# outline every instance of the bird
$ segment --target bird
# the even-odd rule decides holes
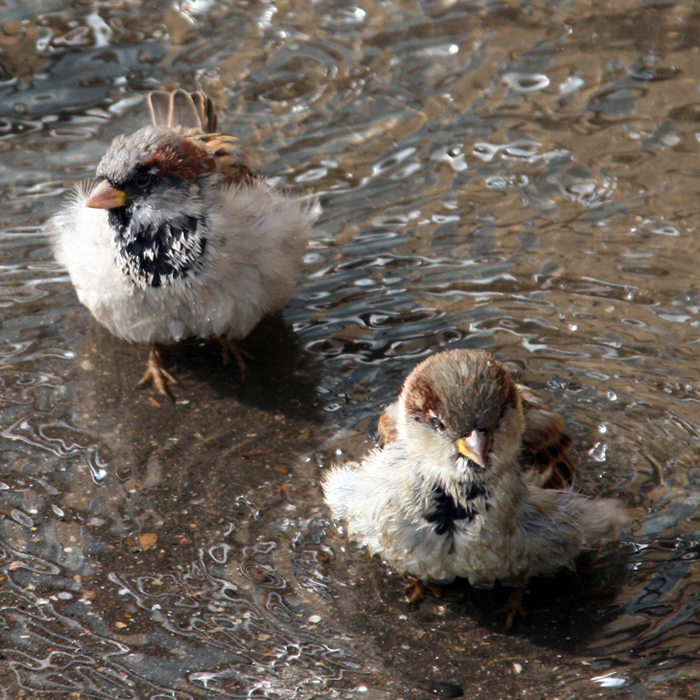
[[[527,387],[515,383],[505,366],[489,353],[470,349],[453,349],[433,354],[415,367],[404,381],[398,400],[385,407],[378,424],[378,445],[362,461],[333,466],[326,474],[322,485],[325,499],[335,520],[347,522],[347,534],[402,574],[413,577],[411,601],[421,598],[425,585],[449,583],[461,577],[477,588],[491,588],[498,583],[522,591],[532,577],[552,575],[562,569],[572,569],[578,554],[616,536],[630,522],[625,507],[613,498],[590,498],[574,489],[577,472],[568,453],[573,441],[566,435],[563,416],[549,409],[544,401]],[[516,608],[509,610],[508,629]]]
[[[134,132],[116,137],[98,164],[95,184],[85,182],[74,189],[66,206],[47,223],[55,258],[67,269],[80,301],[108,331],[129,342],[150,344],[147,370],[138,385],[152,381],[157,392],[173,401],[171,387],[179,381],[164,368],[159,345],[189,338],[218,338],[225,359],[233,355],[244,372],[243,352],[235,341],[245,338],[264,316],[280,311],[289,299],[299,277],[312,226],[320,211],[313,199],[292,196],[255,173],[251,154],[235,136],[218,133],[215,103],[202,92],[171,91],[152,91],[147,98],[152,123]]]

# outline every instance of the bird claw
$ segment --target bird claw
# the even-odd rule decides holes
[[[155,389],[158,393],[168,399],[171,403],[175,403],[175,398],[172,393],[170,387],[171,384],[181,386],[180,382],[169,372],[163,366],[163,362],[161,352],[156,346],[152,346],[150,350],[147,362],[147,369],[140,381],[137,383],[137,387],[143,386],[150,382],[152,382]]]
[[[420,601],[424,596],[427,589],[435,596],[439,598],[443,597],[443,592],[442,587],[437,584],[425,584],[419,579],[414,578],[406,587],[404,592],[408,599],[410,604],[414,604]]]
[[[220,345],[221,349],[222,365],[227,366],[233,358],[238,365],[241,375],[241,379],[245,379],[247,368],[245,360],[253,360],[254,356],[243,348],[238,342],[224,335],[216,335],[215,338]]]
[[[506,614],[506,619],[504,628],[504,632],[508,633],[511,629],[517,614],[524,618],[526,614],[524,603],[525,599],[525,588],[513,588],[510,593],[506,605],[498,610],[496,614]]]

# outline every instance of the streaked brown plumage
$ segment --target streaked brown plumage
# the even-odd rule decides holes
[[[560,568],[571,567],[580,551],[596,547],[603,538],[616,536],[629,520],[624,507],[612,499],[590,499],[570,489],[576,472],[567,454],[572,442],[565,432],[563,419],[526,387],[515,384],[504,366],[487,353],[469,350],[454,350],[435,354],[417,366],[405,380],[398,401],[387,407],[379,420],[379,446],[361,462],[333,468],[324,480],[324,494],[334,516],[347,522],[349,534],[400,571],[425,582],[447,582],[462,576],[478,587],[490,587],[497,581],[521,587],[533,576],[554,574]]]
[[[567,433],[562,416],[548,408],[540,397],[524,385],[518,384],[517,388],[521,398],[524,413],[525,425],[522,436],[522,450],[518,461],[522,469],[532,475],[533,483],[544,488],[563,489],[574,485],[577,475],[577,470],[568,453],[573,444]]]
[[[522,447],[518,462],[521,468],[535,485],[545,488],[563,489],[574,485],[577,474],[576,468],[569,457],[568,453],[573,444],[566,432],[564,421],[561,415],[549,409],[541,398],[526,386],[517,383],[516,387],[521,399],[525,423],[522,435]],[[397,424],[398,401],[388,405],[381,414],[378,423],[378,445],[383,448],[399,436]]]
[[[230,135],[218,133],[218,118],[213,101],[202,92],[187,93],[181,89],[173,92],[153,91],[148,96],[148,103],[153,126],[168,129],[192,129],[195,133],[188,133],[188,140],[202,146],[205,150],[197,155],[201,158],[207,159],[207,165],[221,173],[228,183],[235,185],[254,182],[256,176],[253,172],[253,160],[250,151],[242,146],[238,138]]]

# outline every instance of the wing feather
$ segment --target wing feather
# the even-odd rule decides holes
[[[525,427],[522,440],[523,445],[519,460],[520,467],[528,473],[535,484],[544,488],[563,489],[572,486],[577,476],[576,468],[568,454],[573,442],[566,433],[564,421],[561,415],[547,407],[543,400],[524,385],[518,385],[525,414]]]

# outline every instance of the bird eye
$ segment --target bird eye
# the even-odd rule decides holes
[[[435,430],[442,433],[445,429],[445,425],[442,420],[436,416],[432,416],[430,419],[430,423]]]
[[[151,180],[151,174],[147,172],[141,172],[136,175],[134,182],[137,187],[141,188],[145,187],[150,184]]]

